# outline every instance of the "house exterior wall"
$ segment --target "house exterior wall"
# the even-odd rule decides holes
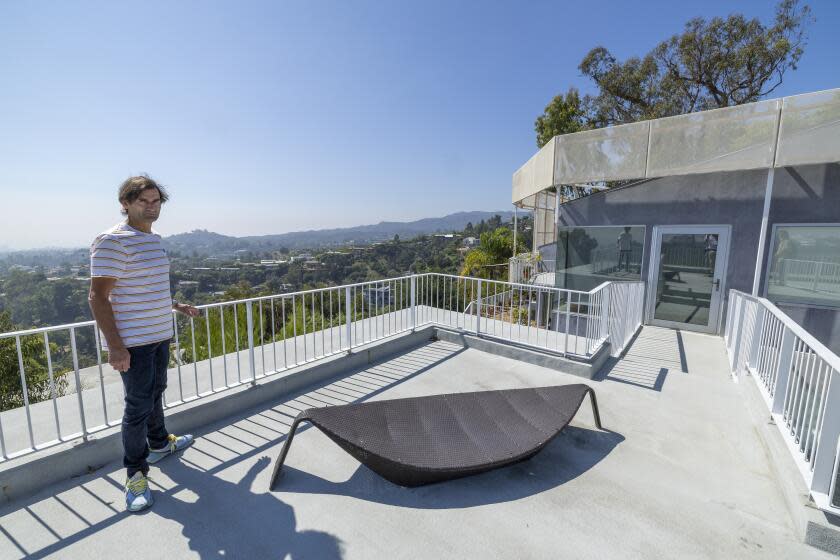
[[[802,166],[777,169],[775,175],[772,202],[769,215],[769,226],[765,257],[766,264],[769,260],[772,226],[776,224],[805,223],[840,223],[840,164]],[[778,304],[778,307],[835,353],[840,355],[840,309],[822,308],[799,305]],[[760,294],[765,295],[766,266],[761,281]]]
[[[559,222],[561,226],[646,226],[641,278],[647,280],[653,225],[727,225],[731,227],[730,247],[725,285],[725,290],[736,289],[749,293],[752,289],[768,170],[749,170],[668,177],[650,180],[638,185],[601,192],[563,204],[560,210]],[[819,223],[840,222],[840,164],[830,164],[776,169],[766,245],[768,253],[773,223]],[[783,310],[836,353],[840,353],[840,311],[829,309],[779,305]],[[764,270],[760,294],[764,294]]]

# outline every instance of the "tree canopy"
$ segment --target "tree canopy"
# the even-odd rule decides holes
[[[807,28],[813,20],[810,8],[796,0],[783,0],[777,5],[772,23],[766,25],[757,19],[748,19],[741,14],[733,14],[725,18],[693,18],[686,23],[683,32],[663,41],[643,57],[632,57],[622,62],[603,46],[592,48],[579,65],[582,75],[592,80],[598,93],[583,96],[573,87],[552,99],[535,123],[537,145],[542,148],[554,135],[753,102],[771,93],[781,84],[787,71],[796,69],[807,41]]]
[[[513,232],[509,227],[499,227],[495,230],[485,232],[480,235],[479,246],[469,251],[465,257],[461,272],[461,276],[470,276],[484,278],[496,278],[503,277],[506,272],[505,266],[514,253]],[[517,253],[522,249],[521,239],[517,239]]]

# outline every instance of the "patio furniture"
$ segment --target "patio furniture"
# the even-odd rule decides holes
[[[309,409],[302,412],[295,418],[275,466],[270,485],[274,490],[298,425],[305,420],[312,423],[353,457],[384,478],[398,485],[412,487],[480,473],[531,458],[550,442],[573,418],[586,395],[590,394],[596,427],[602,428],[594,390],[583,383],[559,386],[449,394],[387,400]]]

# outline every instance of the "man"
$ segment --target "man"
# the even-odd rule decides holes
[[[787,270],[790,258],[794,255],[795,251],[794,244],[790,237],[788,232],[784,229],[779,229],[778,240],[774,256],[774,262],[775,266],[771,267],[771,270],[776,269],[776,283],[783,286],[786,284]]]
[[[167,382],[170,340],[173,336],[172,309],[193,318],[200,313],[195,307],[173,302],[170,295],[169,261],[158,234],[152,231],[151,226],[159,217],[161,206],[168,198],[166,191],[148,176],[136,176],[125,180],[118,190],[118,200],[127,219],[97,236],[91,247],[91,282],[89,302],[93,315],[102,334],[103,348],[108,351],[108,361],[121,375],[125,391],[125,408],[122,422],[123,464],[127,468],[126,503],[128,511],[135,512],[151,507],[153,501],[147,478],[150,464],[190,445],[194,438],[190,435],[176,436],[167,432],[164,421],[162,399]]]
[[[718,234],[706,234],[704,241],[704,253],[706,266],[708,275],[713,276],[716,260],[716,256],[718,244]]]
[[[630,227],[624,227],[624,231],[619,236],[617,240],[618,258],[618,262],[617,271],[621,271],[622,260],[626,262],[626,270],[630,272],[630,263],[632,255],[632,247],[633,240]]]

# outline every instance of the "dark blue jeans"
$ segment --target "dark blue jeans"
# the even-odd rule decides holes
[[[121,374],[125,392],[125,408],[122,423],[122,437],[124,449],[124,463],[129,478],[139,470],[146,474],[149,469],[147,461],[150,448],[159,448],[168,444],[168,433],[164,421],[162,397],[167,385],[167,371],[170,339],[156,343],[128,348],[130,355],[130,368]]]

